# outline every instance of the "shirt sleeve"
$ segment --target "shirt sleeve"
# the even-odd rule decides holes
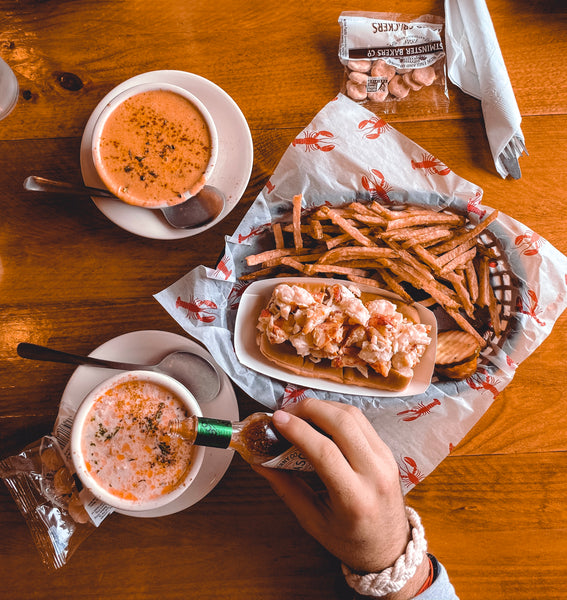
[[[414,598],[414,600],[459,600],[454,588],[450,581],[446,570],[440,562],[433,556],[429,555],[433,564],[435,580],[425,591]]]

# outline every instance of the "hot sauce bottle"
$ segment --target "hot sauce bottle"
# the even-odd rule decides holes
[[[272,422],[272,415],[268,413],[254,413],[242,421],[232,421],[193,416],[186,419],[172,421],[169,426],[170,433],[178,435],[191,444],[210,447],[225,448],[230,448],[239,453],[244,460],[251,464],[261,465],[267,467],[301,471],[312,471],[313,467],[299,449],[286,440],[277,430]]]

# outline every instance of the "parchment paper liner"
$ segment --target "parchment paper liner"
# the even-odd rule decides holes
[[[237,278],[248,270],[244,257],[271,247],[273,241],[268,233],[269,223],[290,214],[293,195],[303,193],[306,208],[322,204],[339,205],[361,197],[392,202],[405,202],[466,212],[473,221],[493,209],[483,205],[481,188],[461,178],[440,161],[372,113],[340,94],[325,106],[289,146],[276,169],[232,236],[226,238],[225,253],[217,268],[197,267],[155,297],[188,334],[204,343],[219,364],[240,388],[271,410],[309,395],[354,404],[360,407],[392,451],[398,463],[405,492],[409,491],[442,461],[480,418],[514,376],[516,367],[544,341],[567,304],[567,258],[540,236],[502,212],[484,237],[486,243],[493,246],[499,257],[491,273],[506,325],[503,335],[488,347],[474,376],[463,381],[433,381],[426,393],[406,398],[364,398],[289,387],[242,367],[235,357],[232,338],[238,301],[246,285]]]

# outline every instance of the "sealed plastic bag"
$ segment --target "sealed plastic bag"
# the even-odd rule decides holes
[[[0,460],[0,474],[28,525],[43,562],[48,569],[52,570],[62,567],[80,544],[95,528],[84,507],[83,501],[79,498],[80,482],[76,480],[56,439],[50,436],[45,436],[16,455]]]
[[[443,43],[443,19],[432,14],[414,18],[399,14],[360,12],[343,12],[339,18],[341,32],[339,48],[339,58],[345,69],[342,92],[374,112],[415,115],[447,112],[449,104],[447,89],[445,53]]]

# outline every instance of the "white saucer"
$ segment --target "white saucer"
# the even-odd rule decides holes
[[[226,206],[220,215],[212,222],[202,227],[188,230],[174,228],[169,225],[159,210],[152,210],[129,205],[119,200],[97,197],[92,198],[96,205],[103,214],[121,228],[140,236],[155,239],[177,239],[193,236],[212,227],[234,209],[248,185],[253,165],[253,146],[251,134],[246,120],[240,109],[230,96],[214,83],[200,76],[188,72],[171,70],[160,70],[137,75],[120,84],[108,93],[95,108],[86,125],[81,143],[80,154],[81,169],[84,182],[87,186],[105,188],[95,169],[91,153],[92,136],[95,122],[106,104],[114,97],[125,90],[142,83],[164,82],[176,85],[185,89],[193,94],[206,105],[216,125],[219,142],[219,152],[217,162],[209,183],[222,191],[226,196]]]
[[[113,360],[121,360],[135,363],[155,364],[169,352],[177,350],[189,350],[214,361],[209,352],[193,341],[180,335],[158,330],[145,330],[127,333],[112,339],[92,351],[91,356]],[[134,512],[117,510],[121,514],[138,517],[159,517],[182,511],[201,500],[214,488],[224,475],[233,457],[233,451],[214,448],[206,448],[203,464],[195,480],[185,493],[169,505],[155,510]],[[70,378],[62,396],[60,410],[76,411],[86,394],[115,371],[97,367],[79,366]],[[239,419],[238,406],[233,387],[227,375],[219,369],[222,378],[221,391],[214,400],[200,405],[204,416],[234,421]]]

